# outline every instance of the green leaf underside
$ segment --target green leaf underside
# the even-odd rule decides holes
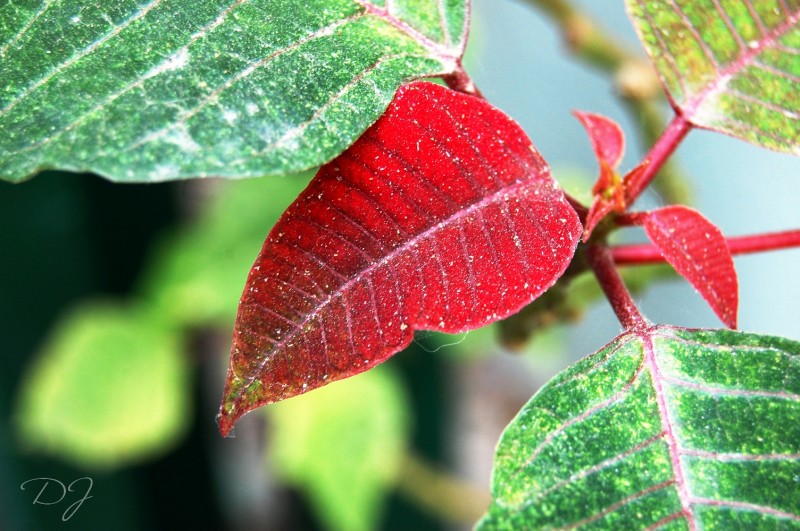
[[[7,2],[0,10],[0,178],[18,182],[43,167],[92,171],[117,181],[146,182],[202,176],[242,177],[297,172],[333,159],[380,116],[403,80],[453,72],[466,44],[467,0],[404,0],[392,2],[390,13],[381,5],[360,0],[208,0],[187,3],[176,0],[125,1],[89,4],[75,0]]]
[[[627,0],[628,8],[647,51],[654,62],[673,101],[689,121],[698,126],[723,132],[758,145],[780,151],[800,154],[800,70],[800,0],[694,0],[690,2],[674,0]]]
[[[404,458],[409,429],[407,402],[401,383],[393,372],[383,365],[357,376],[271,406],[264,410],[272,424],[272,436],[268,443],[269,466],[285,480],[302,489],[309,499],[319,518],[332,530],[354,531],[376,529],[383,504]]]
[[[178,440],[188,426],[189,367],[179,340],[173,331],[163,326],[159,319],[135,307],[129,307],[106,301],[94,301],[83,304],[67,315],[45,347],[33,370],[22,383],[16,415],[16,420],[24,447],[49,453],[90,468],[116,468],[163,452]]]
[[[485,529],[523,529],[589,527],[609,529],[740,529],[749,526],[761,529],[800,529],[800,343],[784,339],[730,331],[692,330],[661,326],[624,334],[599,351],[558,375],[535,395],[505,430],[497,450],[492,488],[494,503],[478,527]]]

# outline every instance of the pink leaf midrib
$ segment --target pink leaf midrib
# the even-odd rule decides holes
[[[435,237],[436,233],[448,227],[493,204],[507,202],[506,195],[524,195],[530,191],[526,189],[537,181],[514,182],[483,197],[478,201],[466,207],[455,212],[450,216],[419,233],[396,247],[379,260],[373,262],[347,280],[336,289],[327,294],[326,298],[305,315],[302,321],[296,324],[294,329],[286,334],[279,342],[273,345],[271,352],[280,351],[303,331],[305,326],[312,321],[333,301],[349,292],[353,287],[370,278],[373,272],[385,265],[390,263],[398,257],[416,247],[424,240]],[[247,378],[244,388],[248,387],[258,378],[258,374],[262,372],[271,359],[270,355],[265,357],[254,369],[253,374]]]
[[[757,41],[758,45],[754,47],[747,46],[739,56],[720,71],[715,79],[705,86],[695,96],[688,99],[680,108],[683,115],[690,120],[709,95],[718,90],[727,83],[729,79],[751,64],[755,58],[766,49],[775,45],[780,37],[792,29],[800,20],[800,7],[793,13],[789,13],[786,22],[775,26],[772,30]]]
[[[458,48],[452,49],[445,45],[437,42],[431,39],[410,25],[391,14],[388,9],[379,7],[367,0],[354,0],[354,2],[364,8],[367,13],[383,20],[391,25],[399,31],[407,35],[425,48],[435,57],[441,62],[454,69],[463,53],[466,42],[463,34],[460,40]],[[467,25],[468,15],[465,19],[465,26]]]
[[[683,473],[680,454],[680,450],[675,429],[675,423],[671,417],[665,391],[662,383],[664,379],[656,358],[654,345],[651,336],[652,330],[648,330],[637,334],[642,344],[644,352],[643,362],[649,371],[658,407],[659,414],[664,431],[664,440],[668,448],[674,475],[675,486],[682,509],[683,514],[691,531],[695,531],[697,527],[696,520],[692,510],[691,503],[692,496]]]

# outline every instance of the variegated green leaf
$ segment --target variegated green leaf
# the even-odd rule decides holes
[[[85,2],[77,0],[24,0],[2,3],[0,15],[0,178],[18,182],[43,167],[93,171],[116,181],[156,181],[202,176],[241,177],[294,172],[319,165],[339,154],[381,115],[399,85],[410,78],[451,73],[457,66],[465,44],[468,19],[466,0],[398,0],[390,2],[359,0],[123,0],[111,2]]]
[[[758,145],[785,152],[800,154],[800,92],[797,88],[800,83],[800,1],[791,0],[627,0],[627,5],[641,39],[658,70],[674,104],[689,121],[698,126],[723,132]]]
[[[658,326],[623,334],[607,346],[558,375],[533,397],[503,433],[497,452],[492,486],[494,502],[479,527],[483,529],[722,529],[800,529],[800,343],[786,339],[729,331],[690,330]]]

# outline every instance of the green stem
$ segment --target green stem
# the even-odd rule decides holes
[[[567,45],[573,54],[593,65],[606,71],[614,73],[627,61],[636,59],[635,57],[617,44],[608,34],[597,26],[590,17],[579,10],[566,0],[525,0],[549,16],[555,22],[559,25]]]
[[[647,59],[633,54],[618,44],[611,34],[596,24],[590,16],[576,7],[568,0],[524,0],[551,18],[559,27],[569,49],[576,57],[610,75],[616,84],[617,91],[640,128],[642,145],[646,149],[656,142],[664,129],[663,92],[657,75]],[[690,202],[688,186],[682,173],[673,162],[666,162],[653,186],[666,202],[672,204],[686,204]]]
[[[401,467],[397,485],[399,492],[430,514],[447,521],[468,525],[472,525],[480,519],[491,503],[491,497],[488,491],[459,480],[451,475],[439,470],[418,456],[410,453]]]

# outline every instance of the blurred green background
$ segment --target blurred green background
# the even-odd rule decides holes
[[[228,182],[213,180],[152,185],[114,185],[93,176],[46,172],[21,185],[0,184],[0,441],[0,530],[92,529],[449,529],[468,528],[485,507],[493,446],[505,424],[543,381],[567,364],[610,340],[620,328],[604,304],[589,305],[579,323],[540,335],[519,354],[510,354],[497,345],[495,329],[451,337],[421,333],[411,347],[378,369],[246,416],[236,428],[236,439],[220,439],[214,421],[223,382],[232,323],[245,276],[274,220],[311,176]],[[642,157],[634,125],[603,75],[570,59],[557,32],[536,10],[515,1],[476,0],[467,68],[488,99],[522,124],[564,185],[579,194],[594,180],[596,166],[584,132],[568,112],[573,108],[604,113],[620,122],[630,138],[623,170]],[[677,158],[689,174],[696,206],[730,235],[800,226],[800,164],[797,159],[768,152],[716,134],[695,131],[681,147]],[[799,250],[736,259],[741,283],[741,328],[799,339],[800,287],[792,278],[800,268]],[[684,282],[661,282],[638,296],[650,320],[689,326],[720,327],[701,299]],[[21,484],[32,478],[54,478],[66,484],[88,475],[94,482],[88,498],[65,523],[61,516],[85,494],[86,481],[54,505],[32,505],[42,483]],[[579,3],[634,50],[639,49],[620,2],[598,4],[587,0]],[[51,484],[41,500],[57,499],[61,488]],[[653,273],[631,269],[630,281]],[[592,293],[585,281],[574,288],[577,293]],[[651,193],[644,205],[660,204],[660,198]]]

